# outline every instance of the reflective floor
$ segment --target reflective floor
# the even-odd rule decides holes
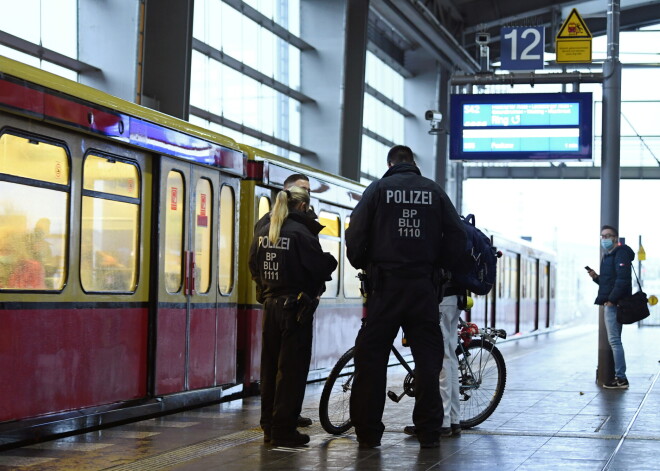
[[[624,326],[623,338],[628,366],[629,390],[603,390],[594,383],[597,361],[597,329],[596,325],[565,328],[554,332],[498,343],[507,364],[507,384],[502,402],[491,418],[476,428],[464,431],[460,437],[443,439],[439,449],[420,449],[418,442],[403,433],[403,427],[410,424],[412,399],[407,397],[397,404],[387,400],[384,418],[386,430],[380,449],[359,450],[353,432],[337,437],[325,433],[318,423],[318,403],[323,383],[308,384],[303,414],[315,420],[312,426],[301,430],[313,437],[308,446],[296,449],[266,447],[259,427],[259,398],[253,397],[16,449],[0,452],[0,470],[220,470],[375,470],[426,469],[463,471],[479,469],[504,470],[660,470],[660,464],[660,368],[659,327]],[[391,389],[400,392],[403,374],[393,369]]]

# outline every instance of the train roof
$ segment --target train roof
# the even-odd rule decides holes
[[[313,197],[350,207],[355,207],[366,187],[361,183],[308,166],[244,144],[238,145],[248,156],[248,177],[265,185],[277,188],[282,188],[285,179],[293,173],[302,173],[309,178]]]
[[[484,233],[492,237],[493,245],[498,249],[510,250],[529,257],[552,261],[556,260],[556,253],[539,245],[521,238],[516,239],[502,234],[498,232],[485,229],[481,229]]]
[[[213,132],[185,121],[116,97],[90,87],[37,68],[0,56],[0,108],[36,119],[71,127],[132,145],[196,162],[223,168],[227,171],[241,176],[245,174],[244,157],[238,145],[233,139]]]

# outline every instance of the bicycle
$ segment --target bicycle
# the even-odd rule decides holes
[[[488,327],[480,328],[459,318],[459,339],[456,351],[459,367],[461,418],[460,424],[462,429],[468,429],[480,424],[492,414],[500,403],[506,385],[506,367],[503,356],[495,344],[499,338],[506,339],[506,330]],[[325,431],[331,434],[338,435],[348,431],[352,426],[349,409],[350,397],[354,375],[354,346],[342,355],[330,373],[324,386],[319,406],[319,416],[321,424]],[[406,395],[414,398],[414,370],[397,349],[392,345],[392,353],[407,372],[403,382],[403,392],[399,395],[392,391],[388,391],[387,396],[397,403]]]

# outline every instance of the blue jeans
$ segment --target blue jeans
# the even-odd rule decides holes
[[[604,306],[604,319],[609,343],[613,353],[615,372],[615,377],[622,379],[626,379],[626,365],[624,351],[621,339],[622,325],[617,321],[616,316],[617,309],[616,306]]]

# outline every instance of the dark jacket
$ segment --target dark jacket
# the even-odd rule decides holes
[[[406,275],[425,275],[431,273],[440,266],[451,269],[466,247],[466,235],[458,213],[442,188],[435,182],[422,176],[418,168],[411,163],[400,163],[390,168],[381,179],[370,184],[352,213],[346,235],[347,258],[355,268],[366,269],[371,265],[390,271]]]
[[[282,226],[278,243],[273,245],[268,239],[270,221],[258,228],[250,247],[249,266],[253,279],[257,284],[258,299],[261,301],[266,298],[284,295],[296,295],[303,290],[310,298],[316,298],[323,290],[324,282],[331,279],[331,275],[337,266],[337,260],[330,254],[322,251],[317,235],[323,227],[304,213],[297,211],[291,211]]]
[[[607,252],[602,258],[600,268],[600,275],[593,280],[599,285],[598,294],[594,304],[602,305],[608,301],[616,304],[621,298],[632,295],[631,270],[631,264],[635,257],[633,250],[626,245],[618,245],[611,252]]]

